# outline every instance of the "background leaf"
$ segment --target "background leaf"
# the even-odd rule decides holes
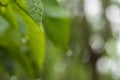
[[[56,0],[52,0],[48,1],[46,0],[41,1],[43,2],[44,8],[43,23],[45,27],[45,31],[48,38],[53,41],[54,44],[62,48],[66,48],[69,41],[70,26],[69,24],[70,22],[68,14],[62,9],[60,7]]]

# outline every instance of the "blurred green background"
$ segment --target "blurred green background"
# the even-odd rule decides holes
[[[120,22],[120,0],[0,0],[0,80],[120,80]]]

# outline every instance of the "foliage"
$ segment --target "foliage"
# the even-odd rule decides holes
[[[119,68],[120,62],[119,64],[120,51],[119,46],[120,48],[120,29],[118,28],[120,23],[119,19],[120,17],[120,11],[119,7],[120,3],[119,0],[79,0],[0,0],[0,80],[120,80],[120,72]]]
[[[43,7],[41,0],[1,0],[0,3],[0,58],[1,65],[0,67],[2,71],[0,72],[3,73],[3,72],[7,73],[6,76],[17,76],[21,80],[25,79],[24,78],[33,80],[38,78],[40,77],[40,73],[42,69],[44,60],[45,50],[45,35],[42,23],[42,19]],[[50,4],[47,6],[45,5],[45,13],[44,18],[46,23],[45,24],[45,31],[49,38],[56,44],[63,49],[67,48],[69,32],[69,21],[66,13],[61,9],[59,7],[58,3],[55,1],[56,6],[53,6],[53,4]],[[57,16],[56,11],[56,10],[60,12],[60,15]],[[43,2],[44,4],[48,4],[44,0]],[[20,78],[25,75],[26,75],[23,79]],[[49,8],[48,6],[53,7],[54,8]],[[47,15],[48,12],[52,12],[48,14]],[[24,75],[23,74],[21,73],[24,73]],[[55,15],[56,13],[56,17]],[[47,27],[46,25],[47,23]]]

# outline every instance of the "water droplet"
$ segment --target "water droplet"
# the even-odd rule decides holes
[[[41,32],[44,32],[43,28],[41,26],[40,28]]]
[[[68,57],[72,56],[73,53],[72,50],[68,50],[66,54]]]
[[[65,70],[67,65],[64,63],[60,61],[57,61],[54,66],[54,70],[57,72],[64,72]]]
[[[25,38],[22,38],[22,43],[27,43],[28,38],[27,37],[23,37]]]
[[[12,76],[11,75],[10,80],[17,80],[17,77],[16,76]]]

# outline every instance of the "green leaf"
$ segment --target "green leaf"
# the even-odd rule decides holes
[[[28,13],[22,8],[24,8],[29,11],[31,10],[29,8],[25,6],[26,4],[21,7],[17,4],[16,6],[15,0],[11,0],[9,4],[5,6],[1,5],[0,6],[0,32],[1,36],[0,37],[0,51],[3,51],[4,58],[0,58],[0,61],[4,63],[5,60],[10,60],[15,61],[14,64],[18,63],[25,71],[29,76],[32,79],[30,80],[34,80],[37,75],[38,77],[38,73],[37,73],[40,69],[40,67],[42,67],[44,59],[45,47],[45,45],[44,32],[41,31],[39,27],[42,27],[42,25],[37,23],[37,20],[40,22],[41,21],[37,19],[36,21],[34,17],[42,19],[41,18],[41,16],[38,17],[34,16],[39,14],[35,14]],[[7,72],[10,73],[10,70],[8,70],[6,65],[4,66],[3,64],[3,67],[6,67]],[[14,67],[15,65],[11,66]],[[23,4],[25,3],[20,3]],[[3,57],[3,56],[0,56],[1,57]],[[14,74],[9,74],[12,75]],[[22,0],[18,0],[20,1]]]
[[[50,1],[46,0],[43,0],[44,10],[45,8],[44,13],[43,21],[45,28],[46,34],[50,40],[52,40],[54,43],[55,44],[60,47],[63,48],[67,48],[67,47],[69,40],[70,25],[69,25],[70,23],[68,14],[62,9],[60,7],[56,1],[54,0],[48,0]]]
[[[42,21],[42,14],[43,8],[41,0],[26,0],[27,5],[29,9],[29,12],[31,16],[35,21],[36,23],[40,25],[40,24]]]
[[[41,0],[17,0],[17,2],[16,2],[19,7],[29,15],[30,15],[31,18],[39,25],[41,25],[42,20],[42,16],[43,8]]]
[[[32,59],[36,61],[34,62],[38,62],[37,63],[40,67],[43,63],[44,57],[45,46],[45,42],[43,41],[45,41],[44,36],[44,32],[41,31],[37,24],[33,21],[29,15],[28,15],[18,7],[16,6],[15,5],[15,9],[17,13],[17,15],[18,13],[23,20],[27,26],[27,35],[28,41],[27,45],[28,43],[28,48],[30,51],[29,50],[31,58],[34,58]],[[40,27],[42,27],[41,25]]]

